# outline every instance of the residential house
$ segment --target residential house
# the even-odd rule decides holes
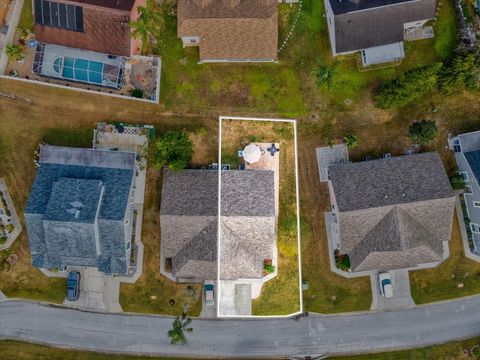
[[[45,43],[127,57],[141,53],[141,41],[132,38],[129,22],[138,18],[137,7],[144,4],[145,0],[76,0],[72,1],[64,0],[57,1],[41,0],[32,0],[35,20],[34,30],[36,40]]]
[[[132,236],[135,169],[136,154],[131,152],[47,146],[43,145],[41,149],[38,162],[39,166],[25,211],[25,218],[33,266],[40,268],[64,268],[68,266],[94,267],[107,274],[127,274],[130,258],[130,252]]]
[[[473,251],[480,254],[480,188],[479,184],[480,176],[480,131],[457,135],[449,140],[450,147],[454,150],[458,173],[463,177],[466,189],[463,197],[465,205],[465,213],[463,215],[471,221],[466,225],[470,228],[473,245]]]
[[[220,280],[255,279],[262,279],[264,260],[271,259],[276,255],[276,230],[274,172],[269,170],[227,170],[221,172],[221,184],[220,220],[218,208],[218,188],[219,172],[214,170],[187,169],[180,172],[164,171],[160,216],[161,238],[161,272],[174,280],[199,282],[217,279],[217,251],[220,250]],[[220,234],[217,228],[220,224]]]
[[[189,46],[199,46],[200,62],[271,62],[277,60],[278,31],[278,0],[178,0],[178,36],[182,39],[184,47]]]
[[[404,56],[403,41],[433,37],[433,31],[432,27],[424,28],[425,23],[436,18],[436,0],[360,0],[356,1],[350,0],[324,0],[330,39],[333,56],[361,51],[363,66],[401,60]]]
[[[42,76],[116,89],[122,89],[126,67],[126,58],[141,53],[141,41],[132,38],[129,22],[138,18],[137,7],[144,4],[144,0],[85,0],[65,1],[33,0],[35,38],[37,42],[33,67],[33,72]]]
[[[348,255],[352,271],[384,270],[415,267],[422,264],[439,263],[448,256],[448,244],[451,234],[455,197],[439,155],[435,152],[424,153],[362,162],[333,165],[328,169],[329,177],[328,181],[333,214],[336,221],[333,225],[333,229],[335,246],[341,255]]]

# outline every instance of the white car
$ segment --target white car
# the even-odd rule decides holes
[[[204,285],[205,297],[205,301],[206,305],[213,305],[215,304],[214,297],[214,282],[212,281],[205,281]]]
[[[393,289],[392,280],[390,274],[387,272],[380,272],[378,275],[378,279],[380,288],[380,292],[382,296],[388,298],[393,297]]]

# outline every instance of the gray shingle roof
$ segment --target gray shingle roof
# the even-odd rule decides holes
[[[187,169],[176,173],[169,170],[165,170],[163,182],[161,208],[161,215],[174,215],[217,216],[218,212],[218,171]],[[222,216],[275,216],[274,180],[273,172],[264,170],[249,170],[245,171],[231,170],[222,172],[222,200],[221,204]]]
[[[205,280],[212,278],[212,262],[216,263],[217,255],[218,171],[188,169],[176,173],[169,170],[164,171],[160,216],[161,224],[161,242],[162,256],[172,258],[172,273],[185,278]],[[239,256],[238,264],[253,264],[248,270],[236,265],[234,270],[228,270],[228,277],[244,277],[261,276],[263,259],[271,257],[272,246],[275,242],[275,195],[273,171],[259,170],[232,170],[222,172],[222,217],[230,219],[242,219],[242,225],[231,226],[222,233],[222,244],[233,244],[223,237],[232,234],[232,227],[237,233],[235,239],[241,239],[242,244],[233,242],[235,249],[228,250],[223,247],[221,252],[229,256],[241,254],[242,259],[249,259],[242,262]],[[240,234],[258,235],[268,233],[266,240],[253,236],[246,238]],[[267,219],[272,219],[271,223],[254,219]],[[270,246],[262,246],[266,241]]]
[[[480,184],[480,150],[477,150],[473,151],[465,152],[464,155],[475,177]]]
[[[359,2],[343,1],[339,4],[337,0],[330,0],[334,12],[335,44],[337,53],[347,52],[400,42],[404,40],[404,24],[410,22],[431,19],[435,18],[436,4],[436,0],[395,1],[395,0],[388,1],[379,0],[367,1],[363,0]],[[382,3],[393,3],[389,6],[383,6]]]
[[[92,180],[65,178],[61,178],[54,182],[52,187],[51,192],[44,215],[44,220],[93,223],[96,218],[99,203],[102,190],[102,182],[98,180]]]
[[[359,270],[373,270],[402,267],[406,266],[415,266],[418,264],[417,259],[406,256],[403,252],[410,249],[416,249],[422,247],[427,250],[428,257],[421,259],[421,262],[431,262],[441,260],[443,255],[443,247],[441,242],[424,226],[403,209],[394,206],[367,234],[355,247],[349,254],[351,266],[354,271]],[[390,260],[388,264],[379,263],[377,259],[367,257],[372,253],[383,253],[385,252],[394,252],[398,255],[394,259],[400,259],[401,265],[396,261]]]
[[[39,267],[60,267],[66,265],[91,266],[100,266],[100,270],[109,273],[125,273],[127,269],[127,261],[125,251],[125,231],[124,218],[127,211],[129,197],[134,175],[136,155],[134,153],[49,146],[43,146],[40,155],[40,164],[25,211],[25,216],[33,266]],[[96,225],[98,229],[98,239],[101,255],[97,254]]]
[[[399,4],[417,0],[329,0],[333,11],[336,14],[340,14],[357,11],[370,9],[373,8]]]
[[[382,270],[415,266],[419,264],[443,260],[443,243],[450,239],[455,198],[438,153],[425,153],[388,159],[333,166],[330,173],[333,190],[333,198],[337,201],[339,232],[340,253],[349,255],[353,271]]]
[[[336,165],[329,167],[329,175],[333,188],[339,211],[350,211],[383,206],[452,197],[453,191],[439,155],[435,152],[410,155],[348,164]]]

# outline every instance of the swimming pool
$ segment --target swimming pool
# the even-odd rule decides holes
[[[103,84],[103,74],[104,64],[100,62],[87,60],[78,58],[74,58],[65,56],[67,57],[59,57],[53,62],[54,70],[64,78],[68,79],[96,84]]]

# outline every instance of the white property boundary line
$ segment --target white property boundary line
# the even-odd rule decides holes
[[[217,308],[216,313],[218,318],[253,318],[257,319],[268,318],[287,318],[304,313],[303,305],[302,280],[301,238],[300,212],[299,189],[298,164],[297,130],[297,121],[294,119],[262,118],[227,116],[219,116],[219,132],[218,155],[218,204],[217,227],[217,291],[216,304]],[[262,316],[250,315],[246,316],[242,315],[220,315],[219,308],[221,290],[220,279],[220,243],[221,233],[220,228],[221,206],[221,184],[222,136],[222,120],[254,121],[273,122],[281,122],[293,124],[294,130],[294,142],[295,162],[296,202],[297,224],[298,263],[299,269],[299,288],[300,310],[297,312],[285,315],[260,315]]]

